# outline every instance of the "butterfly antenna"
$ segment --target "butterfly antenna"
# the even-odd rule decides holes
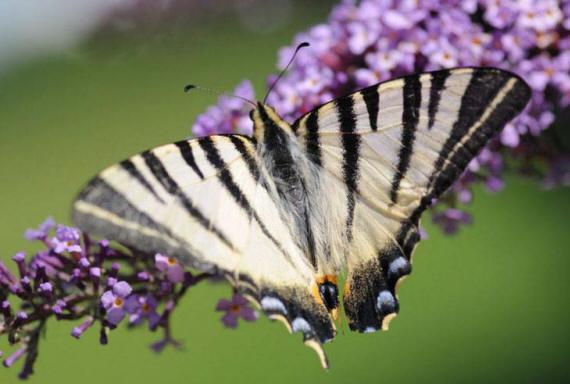
[[[255,109],[256,108],[256,104],[252,101],[244,97],[238,95],[226,93],[215,90],[208,88],[192,84],[189,84],[184,87],[184,92],[188,92],[193,89],[199,90],[207,92],[212,93],[219,96],[226,96],[230,97],[237,98],[252,105]]]
[[[289,67],[293,62],[296,56],[300,49],[310,46],[311,45],[307,42],[301,42],[296,48],[291,58],[283,70],[282,70],[278,76],[273,82],[269,88],[263,100],[263,104],[265,104],[268,97],[278,82],[287,71]]]

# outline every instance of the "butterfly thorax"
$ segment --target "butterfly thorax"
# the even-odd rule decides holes
[[[286,215],[289,222],[293,223],[293,230],[297,232],[300,246],[308,251],[308,260],[312,266],[316,268],[316,261],[314,251],[314,240],[311,230],[307,226],[309,211],[307,196],[307,185],[303,157],[298,149],[291,127],[273,111],[271,107],[258,103],[258,107],[252,114],[254,125],[254,136],[258,144],[258,152],[269,175],[273,183],[280,202],[282,215]]]
[[[275,183],[280,197],[289,201],[294,204],[301,204],[305,193],[304,180],[302,174],[302,164],[298,163],[298,157],[301,157],[300,151],[296,151],[296,143],[291,126],[282,119],[269,107],[259,103],[257,109],[253,112],[254,128],[254,136],[258,144],[259,151],[266,167]]]
[[[325,237],[327,223],[322,216],[318,202],[314,201],[315,197],[319,196],[318,173],[315,166],[303,152],[291,126],[280,117],[271,107],[258,103],[258,107],[252,112],[252,119],[254,123],[254,136],[258,144],[258,152],[274,186],[281,206],[281,212],[287,222],[291,223],[300,247],[304,252],[307,260],[315,272],[322,274],[337,274],[336,263],[330,263],[331,253],[322,251],[329,249],[330,239]],[[328,266],[327,270],[323,270],[324,266]]]

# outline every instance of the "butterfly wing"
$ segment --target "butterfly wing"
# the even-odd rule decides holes
[[[228,136],[214,136],[171,144],[143,152],[105,170],[92,180],[75,201],[73,209],[73,222],[85,232],[97,234],[148,254],[165,253],[180,260],[183,264],[205,271],[224,274],[240,292],[257,302],[268,316],[284,321],[290,330],[303,332],[306,344],[317,349],[324,365],[326,361],[319,344],[334,337],[334,329],[326,310],[314,300],[307,289],[314,280],[314,272],[292,237],[291,229],[275,201],[275,188],[258,158],[254,140],[243,136],[232,135]]]
[[[525,107],[531,95],[528,86],[516,75],[495,69],[459,68],[405,77],[372,86],[325,104],[300,118],[293,127],[309,158],[322,169],[321,189],[327,191],[338,189],[343,192],[335,198],[342,207],[339,237],[349,244],[345,254],[348,272],[344,293],[344,307],[351,329],[366,332],[387,328],[389,320],[400,310],[396,294],[396,285],[401,278],[410,273],[412,252],[419,239],[418,223],[422,212],[452,184],[493,135]]]

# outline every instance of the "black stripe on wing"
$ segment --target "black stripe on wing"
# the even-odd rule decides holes
[[[344,179],[347,189],[347,210],[346,231],[349,242],[352,238],[352,230],[354,218],[355,202],[355,195],[358,189],[359,168],[360,146],[360,136],[355,134],[356,128],[356,118],[354,110],[354,100],[352,96],[346,96],[335,100],[343,149],[343,165],[342,170]]]
[[[194,171],[197,176],[202,180],[204,180],[204,176],[202,172],[198,166],[194,158],[192,147],[189,141],[185,140],[174,143],[179,150],[182,157],[190,168]]]
[[[369,119],[370,128],[374,131],[377,131],[378,113],[380,108],[379,99],[378,85],[375,85],[364,89],[360,91],[361,94],[365,103]]]
[[[306,131],[306,149],[309,159],[313,161],[316,165],[320,166],[322,165],[321,154],[321,150],[319,142],[318,108],[309,113],[305,120]]]
[[[210,137],[205,137],[197,141],[205,153],[208,160],[214,168],[218,170],[218,178],[221,183],[234,199],[240,208],[242,208],[248,217],[253,217],[266,237],[286,256],[287,254],[283,246],[269,231],[267,227],[246,197],[240,187],[235,182],[226,162],[222,158],[219,153],[212,138]]]
[[[409,167],[411,158],[413,151],[413,146],[415,139],[415,133],[419,120],[419,112],[421,104],[421,94],[422,86],[418,75],[410,76],[404,78],[403,96],[402,125],[401,143],[398,160],[397,168],[392,181],[390,196],[392,203],[397,203],[398,195],[400,184],[406,173]]]
[[[435,122],[435,116],[438,112],[439,106],[441,99],[441,94],[445,87],[445,82],[450,75],[451,71],[447,70],[443,70],[441,71],[433,72],[431,75],[430,93],[429,97],[428,112],[428,130],[432,129]]]
[[[234,147],[240,154],[244,160],[247,166],[252,177],[255,181],[260,183],[266,190],[270,189],[268,181],[263,177],[261,177],[261,168],[262,166],[256,154],[256,142],[254,138],[248,136],[238,135],[229,135],[225,137],[228,137],[234,146]],[[254,155],[247,150],[247,145],[250,145]]]
[[[246,148],[245,140],[248,140],[254,146],[255,141],[249,137],[233,135],[228,136],[234,147],[240,154],[246,163],[253,179],[257,181],[260,176],[260,172],[258,164],[254,158]]]
[[[158,157],[152,151],[144,151],[141,155],[149,169],[156,178],[163,186],[167,192],[176,197],[189,214],[205,229],[215,234],[217,238],[223,242],[227,246],[233,250],[236,249],[229,239],[208,219],[204,215],[197,207],[195,207],[189,196],[187,196],[176,182],[170,175]]]
[[[130,159],[126,159],[119,164],[123,170],[125,170],[131,176],[135,179],[149,192],[160,202],[164,204],[165,203],[163,199],[161,199],[154,189],[146,179],[140,172],[135,165]]]

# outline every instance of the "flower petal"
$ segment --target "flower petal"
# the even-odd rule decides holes
[[[125,312],[123,308],[113,307],[112,307],[108,310],[106,318],[112,324],[117,325],[122,321],[125,316]]]
[[[229,328],[236,328],[237,326],[237,317],[235,314],[228,312],[223,316],[221,320],[224,325],[225,326]]]
[[[132,287],[125,281],[120,281],[113,285],[113,292],[118,296],[122,298],[127,298],[125,297],[129,296],[132,291]]]
[[[107,291],[102,295],[101,300],[101,302],[103,306],[105,309],[109,309],[113,304],[116,298],[112,291]]]
[[[215,309],[217,310],[215,311],[225,311],[229,310],[232,306],[232,302],[226,299],[220,299],[217,304]]]

